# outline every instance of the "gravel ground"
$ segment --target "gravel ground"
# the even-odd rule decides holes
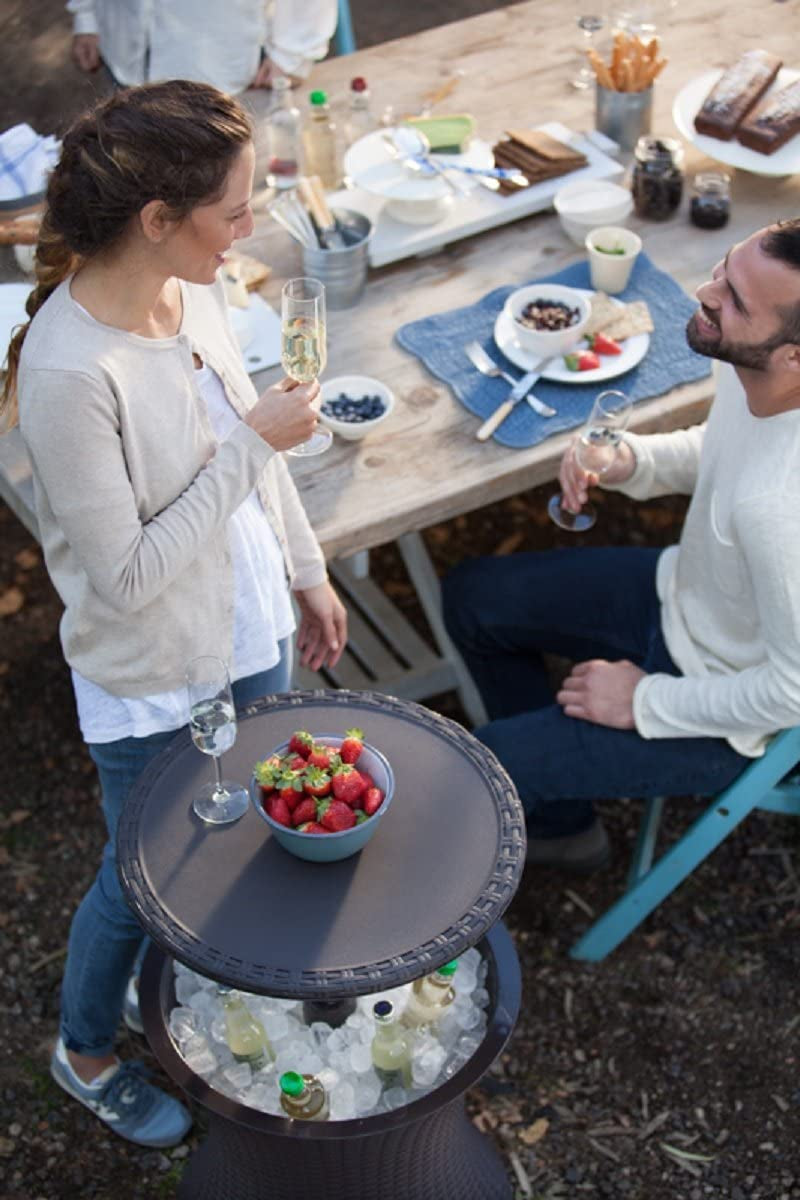
[[[797,835],[790,821],[754,816],[610,958],[598,965],[575,964],[567,956],[569,945],[620,892],[641,806],[632,801],[600,805],[616,850],[613,867],[587,879],[543,871],[526,875],[507,917],[523,966],[523,1012],[507,1051],[467,1100],[474,1120],[500,1147],[520,1198],[594,1197],[615,1200],[799,1200],[800,1166],[796,1148],[800,1114],[796,995],[800,909]],[[51,1083],[46,1066],[56,1028],[59,982],[71,913],[93,874],[103,840],[93,766],[80,742],[68,676],[57,645],[59,603],[46,577],[38,548],[8,510],[0,507],[0,659],[4,784],[0,848],[0,1098],[0,1199],[5,1200],[106,1200],[173,1197],[185,1156],[203,1133],[202,1112],[186,1144],[171,1153],[149,1152],[121,1142]],[[472,553],[503,553],[564,543],[543,515],[547,489],[539,489],[428,531],[427,544],[440,570]],[[601,520],[587,540],[663,544],[676,537],[684,507],[677,500],[634,506],[617,497],[601,497]],[[398,605],[424,629],[410,586],[392,549],[374,554],[373,571]],[[701,807],[696,800],[675,798],[668,807],[665,838],[671,836]],[[120,1031],[120,1052],[144,1056],[167,1085],[143,1042]],[[454,695],[436,697],[431,706],[457,719],[461,717]]]

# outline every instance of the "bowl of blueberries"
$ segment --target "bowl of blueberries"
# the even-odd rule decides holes
[[[375,378],[357,375],[347,375],[325,381],[321,386],[320,420],[335,434],[347,440],[356,440],[365,436],[388,417],[394,406],[394,395],[387,386]]]

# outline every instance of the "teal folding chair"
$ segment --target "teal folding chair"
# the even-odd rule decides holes
[[[356,44],[353,29],[349,3],[349,0],[338,0],[338,19],[337,26],[334,36],[334,47],[337,54],[341,56],[353,53],[356,49]]]
[[[722,792],[681,838],[653,866],[653,858],[664,799],[660,797],[647,801],[624,894],[579,940],[570,951],[571,958],[599,962],[620,944],[724,839],[754,808],[800,816],[800,730],[799,726],[779,733],[771,741],[762,757],[754,760],[732,784]]]

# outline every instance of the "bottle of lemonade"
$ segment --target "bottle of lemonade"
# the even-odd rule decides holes
[[[283,1110],[290,1118],[317,1121],[327,1120],[329,1115],[329,1104],[326,1090],[316,1076],[289,1071],[281,1075],[279,1082],[281,1092],[280,1099]]]
[[[331,118],[327,95],[324,91],[316,90],[310,93],[310,107],[307,121],[303,134],[303,144],[306,176],[318,175],[325,191],[333,191],[339,186],[341,178],[339,163],[338,136],[336,126]]]
[[[459,964],[454,960],[444,965],[431,974],[414,981],[403,1016],[403,1022],[410,1027],[434,1024],[455,1000],[455,992],[452,986],[452,978]]]
[[[410,1040],[398,1021],[393,1004],[386,1000],[376,1002],[373,1007],[373,1013],[375,1020],[375,1032],[371,1045],[372,1058],[375,1071],[384,1090],[394,1087],[409,1088],[412,1082]]]
[[[218,991],[224,1007],[226,1041],[236,1061],[248,1063],[253,1069],[257,1070],[275,1058],[274,1052],[261,1022],[252,1015],[245,1005],[240,995],[222,986]]]

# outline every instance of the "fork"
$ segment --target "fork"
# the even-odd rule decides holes
[[[518,382],[515,378],[500,367],[477,341],[472,341],[464,346],[465,353],[475,367],[483,374],[490,377],[501,377],[513,387]],[[538,414],[544,417],[551,417],[557,414],[557,410],[548,405],[532,394],[528,394],[525,399]]]

